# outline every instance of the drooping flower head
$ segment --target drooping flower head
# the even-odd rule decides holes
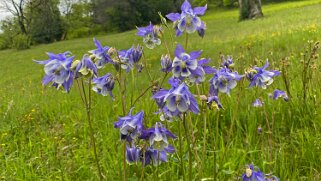
[[[161,67],[162,67],[161,71],[167,73],[169,73],[172,69],[172,61],[170,57],[170,55],[166,54],[167,55],[162,55],[160,60],[161,62]]]
[[[107,96],[107,92],[113,99],[112,89],[113,91],[114,85],[114,81],[115,79],[113,75],[109,73],[107,73],[107,74],[101,77],[93,78],[93,80],[92,82],[94,85],[92,89],[99,94],[104,95],[102,96]]]
[[[275,70],[266,70],[267,67],[268,69],[269,64],[267,60],[266,63],[262,68],[258,67],[255,66],[254,69],[252,69],[246,72],[246,76],[249,81],[251,81],[250,86],[250,87],[257,86],[261,87],[262,89],[266,89],[268,85],[272,84],[273,82],[273,77],[280,75],[280,72]]]
[[[134,48],[133,47],[127,50],[124,50],[118,51],[118,56],[120,60],[120,62],[121,68],[126,70],[126,72],[129,72],[131,68],[132,69],[134,68],[133,55]]]
[[[79,78],[81,76],[97,76],[97,68],[95,64],[91,61],[90,57],[86,54],[85,54],[82,59],[78,64],[76,68],[75,73],[76,73],[75,78]]]
[[[144,130],[142,135],[139,138],[149,140],[150,146],[152,148],[161,151],[170,146],[168,142],[167,137],[168,136],[174,139],[177,137],[169,131],[159,122],[158,121],[155,125],[155,127]]]
[[[130,53],[130,58],[133,63],[138,63],[142,56],[143,51],[143,47],[142,47],[139,45],[135,46],[137,47],[133,46],[132,48],[131,55]]]
[[[114,64],[113,63],[113,60],[111,58],[108,53],[108,50],[111,48],[107,46],[103,47],[99,41],[95,38],[94,37],[94,42],[97,49],[95,49],[88,52],[92,54],[92,56],[91,57],[95,63],[98,69],[103,68],[105,64],[110,63]]]
[[[161,43],[160,36],[162,32],[162,31],[161,27],[158,26],[154,26],[151,22],[150,25],[149,25],[145,27],[137,27],[138,30],[137,35],[143,37],[143,41],[147,48],[151,49],[155,48],[156,45],[160,45]]]
[[[236,87],[237,83],[237,81],[239,81],[241,80],[243,76],[240,75],[236,72],[229,72],[231,71],[225,68],[220,68],[218,71],[217,69],[215,73],[213,76],[210,80],[210,83],[214,92],[220,92],[225,93],[229,95],[231,90]]]
[[[72,62],[74,58],[74,57],[73,55],[72,57],[70,52],[67,52],[58,54],[51,53],[47,53],[47,54],[49,58],[48,60],[40,61],[35,61],[36,63],[44,65],[45,76],[42,81],[42,85],[46,85],[51,82],[52,82],[52,86],[56,87],[57,89],[61,87],[62,86],[66,92],[69,92],[71,88],[73,82],[74,74],[72,70],[71,69]]]
[[[256,99],[252,104],[253,107],[262,107],[263,106],[263,102],[259,99]]]
[[[160,165],[163,162],[167,162],[168,160],[167,152],[168,153],[174,153],[174,146],[173,148],[170,144],[167,148],[164,148],[164,150],[158,150],[151,147],[146,150],[144,154],[145,156],[144,158],[143,156],[141,160],[144,165],[148,165],[152,162],[154,166]]]
[[[130,142],[135,139],[139,137],[141,135],[142,131],[144,128],[142,121],[143,121],[144,113],[143,111],[140,112],[135,115],[132,115],[132,108],[127,116],[121,117],[119,117],[117,122],[114,123],[114,127],[120,129],[121,139]]]
[[[206,65],[207,64],[210,62],[210,59],[206,59],[202,58],[204,59],[199,60],[197,64],[198,64],[197,68],[195,70],[191,70],[191,73],[188,79],[189,82],[199,84],[205,80],[205,75],[207,74],[211,74],[215,72],[215,69],[211,67]]]
[[[272,97],[275,101],[276,100],[280,98],[283,98],[284,101],[288,101],[289,99],[285,91],[280,90],[276,89],[273,93]]]
[[[175,57],[173,61],[172,67],[173,69],[172,70],[174,77],[183,79],[190,76],[190,75],[194,73],[198,66],[198,63],[197,58],[201,55],[202,51],[193,51],[189,54],[185,52],[183,47],[179,44],[177,44],[175,52]]]
[[[174,86],[168,91],[163,90],[158,92],[151,97],[154,99],[161,99],[168,104],[167,105],[168,110],[172,112],[173,113],[184,113],[188,111],[192,111],[193,113],[198,114],[199,112],[199,108],[196,100],[192,94],[190,93],[188,87],[184,84],[186,83],[181,83],[180,85],[176,87],[175,83]]]
[[[126,148],[126,160],[128,164],[137,164],[138,161],[140,161],[141,149],[135,146],[137,145],[133,144],[131,148],[127,143]]]
[[[234,67],[234,63],[232,58],[231,56],[227,56],[226,60],[225,57],[225,56],[220,57],[222,58],[222,62],[221,67],[225,68],[229,70],[233,71]]]
[[[207,4],[203,7],[198,7],[192,8],[191,4],[186,0],[185,0],[181,7],[181,14],[177,13],[171,13],[166,15],[166,17],[170,20],[174,22],[174,26],[176,30],[176,36],[180,36],[185,30],[188,34],[193,33],[198,30],[198,34],[202,37],[204,36],[205,32],[205,27],[206,27],[204,23],[198,16],[199,15],[203,15],[207,8]]]
[[[264,181],[264,177],[263,172],[260,171],[260,169],[255,170],[253,165],[251,164],[249,165],[248,165],[246,169],[244,174],[242,176],[242,180],[245,181]]]

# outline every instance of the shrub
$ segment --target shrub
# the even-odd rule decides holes
[[[31,43],[30,39],[31,38],[26,35],[22,34],[19,34],[13,38],[13,44],[12,46],[18,50],[22,50],[30,48]]]

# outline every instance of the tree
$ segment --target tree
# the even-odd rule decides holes
[[[38,5],[37,8],[31,7],[31,10],[28,5],[26,8],[26,13],[28,17],[31,17],[30,28],[30,35],[33,41],[37,43],[48,43],[56,41],[61,39],[63,32],[64,27],[63,24],[58,6],[59,4],[59,0],[32,0],[31,3],[39,3],[39,7]]]
[[[0,9],[5,10],[3,11],[9,12],[15,17],[19,26],[21,33],[27,35],[29,30],[29,25],[31,21],[31,18],[27,16],[26,15],[26,9],[27,5],[32,12],[32,9],[36,8],[40,5],[41,1],[36,2],[38,3],[34,3],[34,1],[30,0],[1,0],[0,5]]]
[[[249,19],[253,19],[261,17],[263,17],[263,13],[261,7],[261,0],[239,0],[240,14],[240,20]]]

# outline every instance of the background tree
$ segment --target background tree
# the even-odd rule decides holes
[[[63,23],[58,6],[59,4],[59,0],[45,0],[47,1],[39,0],[32,0],[32,3],[40,4],[36,8],[27,6],[27,14],[30,18],[31,16],[30,29],[30,35],[33,41],[37,43],[49,43],[55,41],[60,40],[62,36],[64,27],[63,28]]]
[[[261,0],[237,0],[239,1],[240,15],[240,20],[249,19],[254,19],[256,18],[263,17],[263,13],[261,7]]]

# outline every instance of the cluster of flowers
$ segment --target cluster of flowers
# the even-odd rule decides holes
[[[269,65],[267,61],[263,68],[255,67],[248,70],[245,75],[241,75],[234,70],[234,63],[231,57],[224,58],[221,66],[217,69],[207,65],[211,59],[200,58],[202,51],[192,51],[187,53],[181,45],[177,44],[174,54],[173,61],[168,54],[161,56],[161,70],[166,76],[172,72],[172,76],[168,81],[171,87],[170,89],[163,89],[160,84],[153,93],[152,99],[154,99],[158,106],[161,121],[172,121],[175,117],[181,119],[186,113],[191,112],[197,115],[200,111],[195,95],[190,92],[187,85],[192,84],[199,84],[205,81],[206,74],[213,75],[209,81],[210,87],[208,95],[205,99],[209,107],[223,108],[218,97],[220,92],[230,95],[231,90],[235,88],[238,81],[245,77],[250,81],[249,87],[257,86],[266,89],[268,85],[272,84],[274,77],[279,75],[280,71],[270,70],[266,70]],[[137,71],[142,71],[143,65],[139,62],[143,53],[143,48],[140,46],[134,46],[127,50],[118,51],[114,48],[106,46],[102,46],[98,40],[94,39],[96,49],[89,51],[90,55],[85,54],[81,60],[74,60],[74,56],[69,52],[62,53],[58,54],[48,53],[49,60],[35,62],[44,65],[45,76],[42,82],[44,86],[50,83],[58,89],[62,87],[67,92],[69,92],[74,80],[83,77],[88,78],[90,84],[93,84],[92,90],[104,96],[109,95],[114,98],[112,92],[115,82],[120,78],[109,73],[99,77],[98,70],[104,68],[107,63],[113,65],[118,72],[123,69],[127,72],[136,67]],[[157,165],[168,160],[168,153],[172,153],[175,151],[173,146],[169,144],[167,137],[175,139],[175,135],[165,128],[162,123],[156,122],[155,126],[151,128],[145,128],[143,124],[144,116],[144,110],[132,115],[132,107],[128,115],[123,117],[119,117],[117,122],[114,123],[114,127],[120,129],[120,139],[126,141],[126,158],[128,163],[136,163],[140,162],[144,165],[152,164]],[[192,8],[189,2],[185,0],[181,7],[181,14],[177,13],[171,13],[165,16],[173,22],[177,37],[184,33],[182,32],[191,33],[197,32],[202,38],[205,34],[205,23],[196,15],[203,15],[208,6]],[[139,27],[137,35],[143,37],[143,41],[147,48],[152,49],[161,44],[160,38],[163,33],[162,27],[150,24],[148,27]],[[262,173],[254,171],[253,166],[249,166],[249,173],[243,175],[243,179],[253,177],[257,177]],[[276,90],[271,96],[275,99],[282,97],[287,101],[288,97],[284,91]],[[258,99],[252,104],[255,106],[262,106],[262,102]],[[139,145],[140,140],[146,140],[150,144]]]
[[[245,181],[279,181],[281,180],[277,177],[273,175],[269,174],[265,174],[262,172],[261,172],[259,168],[255,168],[255,166],[251,164],[247,166],[246,171],[242,176],[242,180]]]

